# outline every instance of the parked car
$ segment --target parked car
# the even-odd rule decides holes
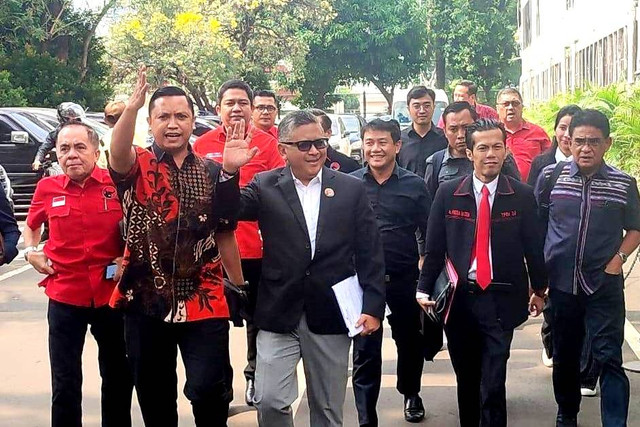
[[[332,122],[332,134],[329,140],[329,144],[336,150],[350,157],[351,151],[351,146],[346,127],[341,117],[337,115],[333,114],[328,114],[328,115]]]
[[[39,146],[45,141],[48,134],[54,127],[37,116],[22,109],[0,108],[0,158],[10,180],[12,186],[16,217],[20,220],[25,220],[36,185],[42,176],[42,171],[32,171],[31,166]]]
[[[208,116],[206,117],[196,117],[195,122],[195,126],[193,131],[193,135],[197,137],[204,135],[205,133],[218,127],[220,124],[215,122],[214,120],[210,119],[210,117],[218,117],[216,116]]]
[[[363,160],[363,154],[361,132],[366,122],[361,116],[354,114],[344,114],[339,116],[344,122],[350,142],[351,153],[350,157],[362,164]]]

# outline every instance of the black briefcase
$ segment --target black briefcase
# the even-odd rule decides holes
[[[230,282],[227,278],[224,278],[224,292],[230,314],[230,319],[234,326],[241,327],[244,325],[243,320],[252,320],[248,309],[249,305],[249,300],[247,292],[239,287]]]

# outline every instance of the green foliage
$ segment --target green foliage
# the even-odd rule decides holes
[[[329,23],[316,30],[308,31],[304,34],[304,40],[308,42],[309,49],[304,62],[297,65],[298,70],[290,82],[290,86],[301,93],[300,102],[302,106],[312,105],[321,108],[326,107],[329,100],[328,94],[332,93],[338,83],[345,82],[371,82],[381,91],[391,107],[394,86],[406,84],[417,78],[423,69],[426,38],[425,15],[425,8],[420,6],[416,0],[400,0],[393,2],[382,0],[334,0],[333,7],[336,17]]]
[[[31,106],[53,107],[63,101],[74,101],[93,109],[102,109],[106,100],[111,95],[111,89],[106,80],[108,69],[103,62],[104,51],[101,40],[93,38],[93,31],[99,19],[98,14],[91,12],[82,12],[73,8],[72,0],[1,0],[0,5],[0,69],[7,71],[9,75],[6,80],[17,90],[21,91],[16,102],[21,98],[24,104]],[[88,43],[87,60],[84,61],[85,39]],[[12,97],[16,97],[16,92],[12,92]]]
[[[564,106],[570,104],[576,104],[582,108],[590,108],[599,110],[608,117],[610,121],[613,144],[606,156],[606,160],[635,176],[640,176],[640,84],[630,85],[618,83],[605,87],[589,87],[585,89],[579,89],[572,93],[561,93],[546,102],[534,104],[525,110],[527,119],[541,126],[552,136],[554,131],[553,127],[557,111]]]
[[[484,92],[485,98],[489,98],[493,88],[504,86],[509,83],[517,83],[520,75],[520,63],[514,59],[517,55],[517,47],[514,36],[517,28],[517,0],[510,0],[429,0],[428,3],[433,13],[429,21],[430,35],[430,48],[441,52],[444,57],[443,65],[447,69],[442,71],[448,81],[460,78],[473,80]]]
[[[27,102],[24,91],[21,87],[15,87],[11,82],[11,74],[5,70],[0,72],[0,107],[13,106],[23,106],[27,105]]]
[[[266,69],[274,69],[279,61],[295,61],[304,46],[296,35],[303,24],[310,27],[323,23],[323,16],[330,7],[326,0],[315,3],[301,0],[132,0],[128,14],[122,16],[118,26],[113,25],[108,44],[108,50],[115,59],[113,77],[116,82],[130,82],[139,63],[147,64],[152,85],[158,86],[167,82],[180,85],[190,93],[200,108],[213,109],[213,104],[209,98],[225,80],[235,77],[247,78],[253,86],[269,87]]]

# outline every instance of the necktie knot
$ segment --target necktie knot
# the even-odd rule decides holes
[[[488,196],[490,193],[487,186],[485,185],[482,186],[481,192],[484,197]]]

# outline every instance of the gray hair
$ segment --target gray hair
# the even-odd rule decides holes
[[[77,121],[73,121],[65,123],[60,127],[56,136],[56,144],[59,135],[62,130],[66,128],[74,126],[78,126],[82,127],[86,129],[89,142],[97,149],[99,148],[100,144],[100,140],[99,136],[93,127],[85,123]]]
[[[312,124],[320,125],[315,115],[313,115],[309,110],[298,110],[287,114],[280,122],[278,128],[279,141],[289,141],[293,132],[298,128],[305,125]]]
[[[510,94],[515,95],[518,97],[522,104],[523,100],[521,93],[514,87],[507,87],[502,89],[497,93],[496,100],[499,100],[502,95]]]

